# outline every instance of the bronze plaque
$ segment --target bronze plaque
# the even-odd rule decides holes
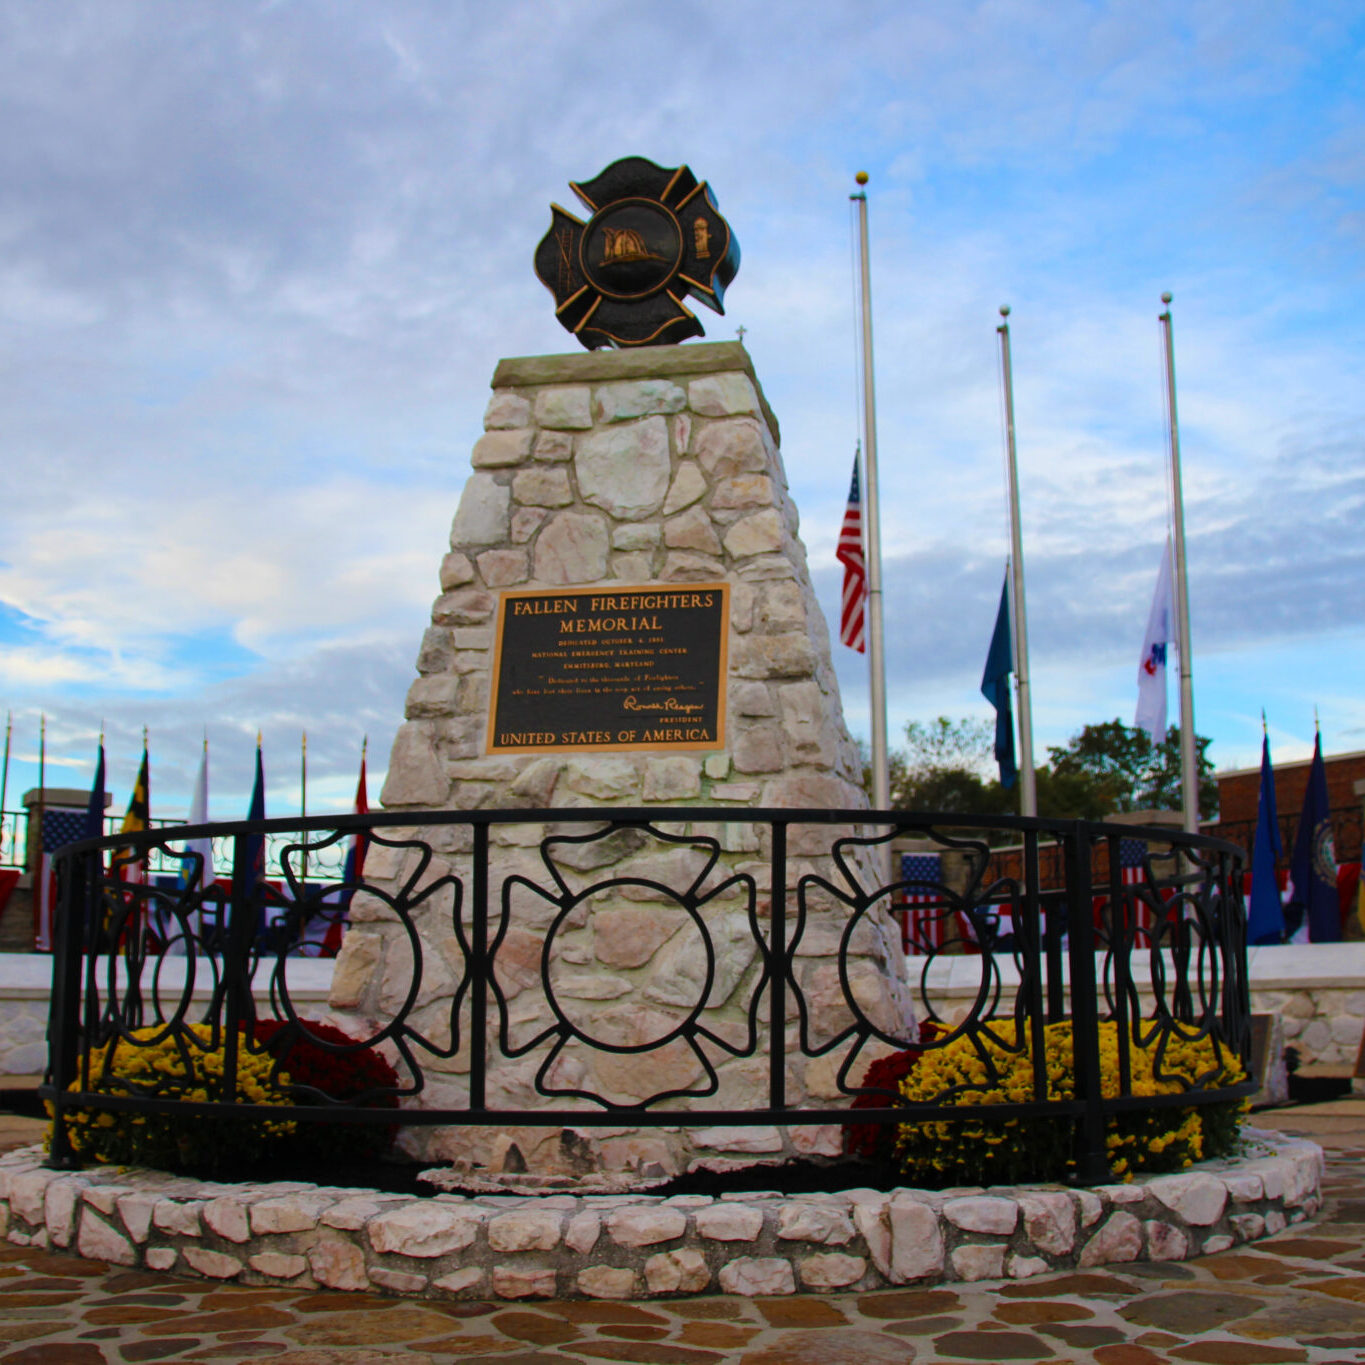
[[[648,587],[504,591],[499,604],[488,739],[488,753],[669,750],[717,750],[724,746],[729,607],[728,583]]]

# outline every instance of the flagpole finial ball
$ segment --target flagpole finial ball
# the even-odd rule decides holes
[[[999,313],[1002,318],[1008,318],[1011,312],[1011,308],[1009,304],[1004,304],[999,307]]]
[[[858,171],[855,176],[856,183],[860,186],[865,186],[869,180],[869,176],[867,172],[863,171]]]
[[[1173,299],[1172,292],[1166,291],[1161,294],[1161,300],[1165,305],[1169,305]]]

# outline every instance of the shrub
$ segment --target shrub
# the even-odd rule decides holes
[[[82,1161],[106,1164],[139,1164],[167,1170],[214,1174],[263,1162],[305,1161],[315,1165],[375,1158],[389,1146],[396,1129],[388,1125],[305,1122],[269,1118],[257,1113],[206,1120],[202,1115],[81,1108],[68,1113],[68,1132],[75,1154]],[[308,1085],[341,1102],[364,1096],[367,1105],[397,1107],[397,1097],[365,1093],[398,1086],[397,1075],[386,1060],[373,1051],[333,1052],[317,1045],[318,1041],[345,1046],[355,1041],[339,1029],[315,1023],[299,1031],[271,1019],[252,1024],[252,1045],[238,1047],[236,1101],[257,1106],[321,1103],[316,1096],[292,1088]],[[164,1027],[134,1029],[129,1036],[94,1049],[89,1059],[91,1089],[104,1093],[197,1101],[232,1099],[223,1090],[224,1051],[222,1035],[199,1023],[163,1037]],[[79,1078],[69,1089],[81,1089]]]
[[[309,1022],[301,1030],[276,1020],[260,1020],[253,1029],[257,1043],[264,1046],[272,1065],[278,1068],[278,1084],[315,1088],[331,1100],[352,1101],[362,1098],[368,1107],[398,1108],[397,1094],[384,1094],[400,1085],[396,1071],[382,1055],[373,1049],[333,1052],[318,1042],[351,1047],[356,1041],[335,1026]],[[286,1143],[290,1156],[323,1161],[371,1159],[382,1155],[391,1143],[397,1127],[390,1125],[299,1121]],[[317,1096],[295,1090],[292,1102],[301,1105],[323,1103]]]
[[[193,1168],[215,1171],[260,1159],[296,1126],[291,1122],[249,1117],[205,1120],[201,1115],[84,1108],[68,1112],[67,1131],[74,1151],[80,1160],[104,1164],[141,1164],[174,1171]],[[238,1050],[236,1097],[223,1093],[224,1053],[223,1038],[206,1025],[189,1025],[170,1035],[161,1027],[141,1028],[94,1050],[89,1059],[91,1089],[113,1095],[141,1095],[190,1101],[231,1100],[266,1106],[289,1103],[287,1095],[271,1081],[271,1058],[242,1049]],[[79,1077],[69,1088],[81,1090]]]
[[[859,1084],[861,1090],[878,1092],[857,1095],[850,1106],[854,1109],[893,1107],[898,1101],[901,1084],[923,1055],[924,1046],[947,1031],[933,1021],[925,1020],[919,1025],[920,1046],[912,1046],[877,1059],[869,1064]],[[888,1164],[894,1160],[896,1132],[894,1125],[877,1123],[850,1123],[843,1126],[844,1149],[847,1154],[871,1163]]]
[[[897,1148],[903,1174],[917,1183],[941,1185],[1063,1180],[1073,1165],[1074,1123],[1069,1117],[995,1118],[986,1113],[970,1120],[909,1122],[898,1129]],[[984,1034],[964,1035],[942,1047],[927,1049],[900,1085],[906,1101],[980,1107],[1034,1100],[1032,1050],[1011,1020],[991,1025],[999,1042]],[[1135,1171],[1167,1171],[1183,1168],[1200,1159],[1231,1152],[1246,1102],[1231,1102],[1212,1105],[1123,1111],[1108,1116],[1106,1146],[1112,1176],[1128,1181]],[[1206,1038],[1188,1041],[1171,1033],[1161,1054],[1155,1041],[1143,1047],[1130,1041],[1131,1092],[1138,1096],[1173,1094],[1192,1087],[1224,1087],[1245,1079],[1239,1062]],[[1044,1039],[1048,1098],[1073,1099],[1071,1021],[1046,1025]],[[1119,1037],[1117,1023],[1100,1023],[1100,1063],[1103,1095],[1111,1099],[1119,1094]]]

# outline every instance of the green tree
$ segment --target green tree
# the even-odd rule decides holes
[[[1179,728],[1171,726],[1163,743],[1154,747],[1145,732],[1115,720],[1086,725],[1064,745],[1048,748],[1049,763],[1035,769],[1039,814],[1048,818],[1102,820],[1140,809],[1180,809]],[[1003,788],[994,774],[993,727],[987,721],[940,716],[929,722],[911,721],[905,726],[905,747],[891,751],[888,760],[892,808],[986,815],[1018,813],[1018,787]],[[1217,787],[1206,751],[1209,740],[1199,736],[1200,814],[1205,819],[1217,814]],[[864,786],[871,793],[871,766],[863,745]]]
[[[1154,746],[1146,733],[1117,719],[1085,726],[1064,745],[1048,748],[1052,777],[1086,786],[1107,809],[1105,814],[1118,814],[1143,809],[1181,809],[1180,727],[1170,726],[1162,743]],[[1209,738],[1197,737],[1200,816],[1207,819],[1217,814],[1218,793],[1212,765],[1206,754]]]

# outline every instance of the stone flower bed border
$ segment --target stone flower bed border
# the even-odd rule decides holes
[[[865,1290],[909,1283],[1033,1276],[1055,1270],[1138,1260],[1171,1261],[1224,1250],[1313,1216],[1321,1204],[1322,1149],[1282,1134],[1246,1130],[1245,1156],[1138,1183],[1073,1190],[1056,1186],[928,1191],[906,1189],[784,1196],[776,1191],[724,1196],[407,1196],[295,1183],[214,1184],[133,1167],[67,1172],[48,1170],[36,1146],[0,1158],[0,1228],[12,1244],[62,1248],[105,1262],[243,1283],[362,1290],[425,1298],[641,1298],[709,1293],[756,1295]]]

